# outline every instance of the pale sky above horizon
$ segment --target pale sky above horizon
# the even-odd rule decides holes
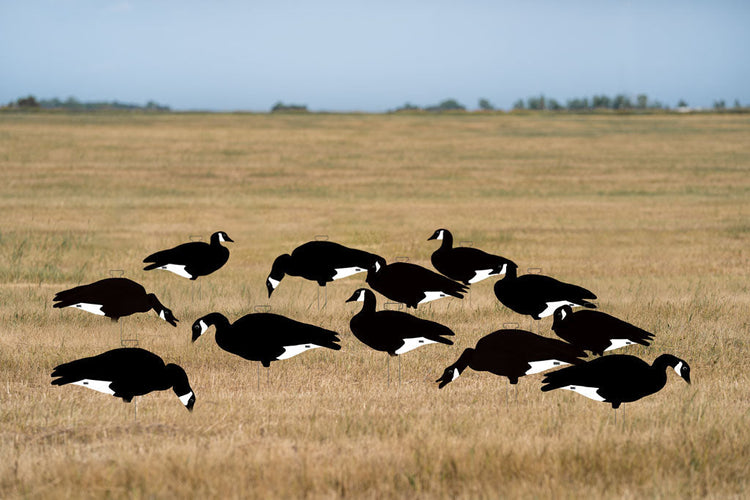
[[[315,2],[272,1],[108,0],[0,0],[0,104],[31,94],[43,99],[73,96],[82,101],[113,100],[143,104],[151,99],[176,109],[267,111],[277,101],[307,105],[312,110],[349,111],[388,111],[409,102],[424,107],[452,97],[473,110],[479,98],[487,98],[497,107],[508,109],[518,99],[541,94],[564,103],[568,99],[599,94],[645,94],[673,107],[680,98],[695,106],[710,107],[716,98],[750,105],[750,1],[658,1],[571,0],[567,2],[482,0],[366,1],[322,0]]]

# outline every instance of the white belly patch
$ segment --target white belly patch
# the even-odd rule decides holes
[[[561,388],[563,389],[570,390],[578,393],[593,400],[602,402],[605,399],[598,394],[598,387],[591,387],[576,385],[570,385]]]
[[[549,316],[553,314],[555,310],[564,305],[568,305],[572,307],[582,307],[578,304],[576,304],[569,301],[554,301],[546,303],[546,308],[539,315],[540,318]]]
[[[169,271],[178,275],[185,278],[191,279],[192,275],[185,270],[186,266],[184,265],[170,264],[166,264],[166,265],[158,267],[158,269]]]
[[[103,316],[105,315],[102,311],[103,306],[99,304],[85,303],[77,303],[67,307],[72,307],[94,314]]]
[[[424,337],[420,337],[416,338],[409,338],[403,339],[405,344],[394,352],[398,355],[408,352],[421,346],[429,344],[436,343],[436,341],[430,340]]]
[[[608,351],[617,349],[630,345],[634,344],[634,342],[628,339],[610,339],[610,346],[605,349],[605,351]]]
[[[437,291],[425,291],[424,294],[425,294],[425,298],[424,298],[418,303],[421,304],[436,300],[441,298],[448,297],[448,295],[443,292]]]
[[[114,395],[114,391],[109,388],[111,381],[106,381],[90,379],[83,379],[76,382],[73,382],[72,385],[77,385],[110,395]]]
[[[471,284],[481,281],[492,276],[500,274],[495,272],[493,275],[492,269],[483,269],[481,270],[475,270],[475,275],[468,282]]]
[[[307,344],[294,345],[288,346],[284,346],[285,351],[276,359],[279,360],[287,359],[295,356],[305,351],[312,349],[321,347],[321,346],[314,344],[309,343]]]
[[[341,279],[358,273],[365,272],[366,269],[359,267],[347,267],[343,268],[335,268],[336,273],[332,279],[335,280]]]
[[[528,375],[542,372],[552,368],[567,365],[570,363],[563,362],[555,359],[550,360],[534,361],[528,363],[531,367],[524,375]]]

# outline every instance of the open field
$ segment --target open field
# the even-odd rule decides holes
[[[745,115],[662,116],[356,115],[90,115],[0,114],[0,498],[338,497],[461,498],[534,497],[748,497],[750,485],[750,334],[750,119]],[[264,282],[274,258],[319,235],[362,249],[428,266],[436,242],[427,239],[439,226],[451,229],[456,239],[515,260],[523,273],[530,266],[595,291],[600,309],[657,333],[653,347],[618,350],[651,360],[666,351],[686,359],[692,367],[692,386],[671,373],[663,391],[622,408],[615,426],[610,407],[567,391],[539,392],[541,374],[522,378],[516,404],[506,379],[470,371],[440,391],[433,380],[480,337],[511,322],[530,323],[497,303],[489,279],[474,286],[469,300],[441,300],[415,313],[448,324],[457,333],[456,346],[431,345],[402,356],[403,386],[385,385],[386,354],[370,351],[349,333],[348,320],[361,306],[343,302],[363,281],[362,274],[330,285],[327,307],[317,311],[315,284],[287,276],[270,301],[273,311],[341,331],[342,351],[317,350],[274,364],[257,388],[256,366],[217,348],[212,331],[191,345],[190,324],[202,314],[218,310],[233,320],[268,302]],[[121,319],[124,331],[140,337],[140,345],[185,368],[197,397],[194,413],[188,414],[171,391],[143,396],[135,423],[131,404],[78,387],[52,387],[49,374],[56,364],[120,346],[120,327],[99,316],[51,308],[54,292],[105,277],[116,268],[157,294],[182,322],[175,329],[151,313]],[[222,229],[235,240],[227,266],[194,284],[167,272],[140,270],[146,254]],[[534,327],[550,336],[551,317]]]

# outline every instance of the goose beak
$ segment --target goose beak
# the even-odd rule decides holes
[[[356,291],[352,296],[345,301],[346,302],[352,302],[357,301],[357,300],[359,296],[359,291]]]
[[[232,240],[227,234],[225,241],[228,242],[234,242],[233,238]]]

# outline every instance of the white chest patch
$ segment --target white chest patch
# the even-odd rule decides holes
[[[294,345],[288,346],[284,346],[285,351],[276,359],[279,360],[287,359],[295,356],[305,351],[312,349],[321,347],[321,346],[314,344],[309,343],[307,344]]]
[[[335,268],[336,273],[332,279],[335,280],[341,279],[359,273],[364,272],[367,270],[360,267],[356,267]]]
[[[605,349],[605,351],[608,351],[617,349],[630,345],[634,344],[634,342],[628,339],[610,339],[610,346]]]
[[[83,379],[76,382],[73,382],[72,385],[77,385],[91,389],[100,392],[111,395],[115,392],[109,388],[111,381],[107,381],[88,379]]]
[[[580,307],[580,305],[573,303],[569,301],[553,301],[546,303],[546,308],[539,315],[539,317],[545,317],[549,316],[553,314],[555,310],[564,305],[568,305],[572,307]]]
[[[179,399],[184,406],[188,406],[187,405],[190,399],[193,395],[193,393],[192,391],[188,393],[179,397]]]
[[[554,359],[549,360],[535,361],[529,362],[531,368],[524,373],[527,375],[538,373],[545,371],[549,369],[570,364]]]
[[[425,294],[425,298],[424,298],[418,303],[421,304],[436,300],[441,298],[448,297],[448,295],[443,292],[437,291],[425,291],[424,294]]]
[[[191,279],[192,275],[185,270],[186,266],[184,265],[170,264],[166,264],[166,265],[158,267],[158,269],[169,271],[178,275],[185,278]]]
[[[561,388],[563,389],[570,390],[578,393],[593,400],[602,402],[605,399],[598,394],[598,387],[591,387],[576,385],[570,385]]]
[[[474,283],[478,282],[495,275],[500,273],[492,273],[492,269],[483,269],[481,270],[475,270],[475,275],[469,281],[469,283]]]
[[[99,304],[85,303],[79,303],[68,306],[70,307],[76,308],[90,313],[98,315],[104,316],[102,309],[103,306]]]
[[[404,345],[394,352],[398,355],[408,352],[424,345],[431,344],[436,342],[428,339],[424,337],[419,337],[417,338],[408,338],[404,339]]]
[[[275,289],[279,284],[281,282],[270,277],[268,277],[267,281],[270,283],[272,288]]]

